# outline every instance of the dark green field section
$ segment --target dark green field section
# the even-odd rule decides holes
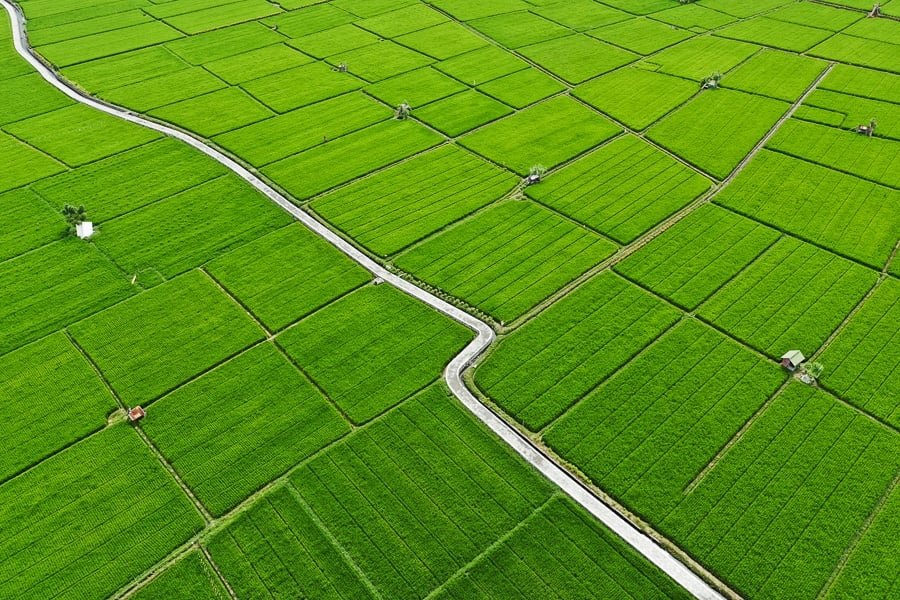
[[[886,18],[866,18],[871,0],[381,0],[19,0],[33,51],[74,88],[139,115],[173,126],[226,154],[383,267],[488,323],[497,339],[463,376],[475,395],[657,540],[746,600],[892,600],[900,595],[900,283],[900,22],[900,0],[881,2]],[[448,363],[474,339],[474,332],[366,271],[215,160],[187,144],[70,100],[18,57],[8,25],[0,27],[0,522],[0,598],[44,600],[286,598],[687,598],[685,591],[522,460],[457,401],[442,382]],[[94,236],[78,240],[60,211],[83,204]],[[808,362],[791,375],[778,362],[789,350],[801,350]],[[813,361],[823,368],[814,385],[803,383]],[[128,424],[126,408],[144,407],[144,419]],[[875,121],[872,137],[854,131]],[[701,82],[717,74],[716,90]]]

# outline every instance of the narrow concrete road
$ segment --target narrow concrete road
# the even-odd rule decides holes
[[[445,380],[454,395],[480,420],[529,463],[645,557],[700,600],[723,600],[723,596],[675,557],[611,508],[567,470],[556,463],[537,446],[476,398],[463,383],[462,372],[494,342],[494,332],[486,323],[388,271],[306,212],[296,206],[236,161],[190,135],[175,129],[143,118],[130,111],[101,102],[71,87],[35,56],[27,40],[24,17],[10,0],[0,0],[12,19],[13,40],[16,51],[49,83],[75,101],[100,111],[180,140],[224,165],[301,222],[379,278],[472,329],[478,336],[450,362],[444,373]]]

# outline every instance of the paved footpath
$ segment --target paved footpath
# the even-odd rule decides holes
[[[16,51],[49,83],[75,101],[100,111],[180,140],[224,165],[305,225],[379,278],[475,331],[478,336],[450,362],[443,374],[447,385],[464,406],[529,463],[646,558],[700,600],[723,600],[723,596],[674,556],[632,525],[629,521],[607,505],[576,477],[554,461],[537,446],[475,397],[463,382],[462,374],[469,365],[491,345],[496,336],[490,326],[471,315],[390,272],[312,216],[295,205],[236,161],[189,134],[146,119],[130,111],[101,102],[71,87],[34,55],[28,43],[23,16],[10,0],[0,0],[13,22],[13,40]]]

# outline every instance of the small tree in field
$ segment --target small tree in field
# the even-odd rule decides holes
[[[817,362],[813,362],[815,363],[810,364],[805,367],[805,370],[808,375],[814,379],[818,379],[824,371],[824,364]]]
[[[85,208],[83,205],[77,206],[65,204],[61,212],[68,224],[70,233],[75,231],[76,226],[87,220]]]
[[[404,102],[397,107],[396,113],[396,118],[399,120],[406,120],[410,115],[411,111],[411,107],[408,103]]]

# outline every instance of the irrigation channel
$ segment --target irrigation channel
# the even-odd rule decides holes
[[[0,0],[11,17],[14,48],[45,80],[73,100],[105,113],[178,139],[210,157],[232,171],[311,230],[326,240],[375,276],[466,326],[477,334],[476,338],[449,363],[444,372],[444,378],[451,391],[463,405],[525,460],[652,563],[700,600],[724,600],[723,596],[687,566],[612,508],[564,467],[558,464],[540,448],[473,395],[463,382],[463,371],[491,345],[495,338],[493,328],[475,317],[390,272],[311,215],[294,204],[238,162],[189,134],[165,125],[144,118],[131,111],[100,101],[72,87],[36,56],[28,41],[24,16],[10,0]]]

